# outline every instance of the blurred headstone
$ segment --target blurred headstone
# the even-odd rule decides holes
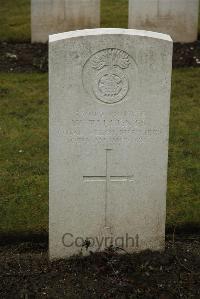
[[[51,34],[79,29],[91,28],[95,28],[100,27],[100,0],[31,0],[31,36],[32,42],[40,42],[44,43],[48,41],[48,36]]]
[[[199,0],[129,0],[129,28],[139,29],[160,32],[165,33],[170,35],[174,42],[194,42],[197,38],[198,30],[198,26]]]

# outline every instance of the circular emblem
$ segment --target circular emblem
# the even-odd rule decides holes
[[[116,103],[122,101],[127,94],[129,90],[129,82],[127,74],[127,71],[131,63],[129,55],[125,52],[118,49],[112,48],[110,49],[105,49],[98,52],[91,56],[86,63],[83,70],[83,82],[84,86],[89,93],[93,93],[96,99],[102,102],[107,104],[111,104]]]
[[[127,78],[125,74],[121,71],[115,67],[112,67],[114,68],[104,70],[98,73],[93,83],[93,90],[95,95],[97,99],[106,103],[115,103],[120,101],[124,98],[128,91],[128,86],[129,86]]]

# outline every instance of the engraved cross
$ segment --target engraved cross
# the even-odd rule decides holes
[[[104,176],[83,176],[83,180],[86,182],[103,182],[107,183],[105,185],[105,227],[107,227],[107,206],[109,198],[108,199],[109,195],[110,184],[113,182],[130,182],[134,181],[134,177],[132,176],[117,176],[111,175],[110,171],[109,162],[109,155],[112,150],[113,149],[106,149],[106,158],[105,156],[106,162],[106,175]]]

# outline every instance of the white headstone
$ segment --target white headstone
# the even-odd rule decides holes
[[[48,36],[51,34],[63,32],[73,30],[89,28],[95,28],[100,27],[100,0],[31,0],[31,36],[32,42],[40,42],[44,43],[48,41]]]
[[[129,28],[133,28],[138,29],[147,30],[165,33],[170,35],[174,42],[192,42],[197,39],[198,27],[198,12],[199,0],[129,0]]]
[[[98,29],[77,31],[50,36],[50,148],[50,218],[49,222],[50,258],[60,258],[80,253],[82,248],[83,254],[87,253],[86,247],[90,244],[88,251],[102,250],[111,245],[124,248],[128,252],[138,251],[146,249],[159,250],[164,248],[168,146],[172,49],[172,39],[167,35],[143,31],[123,29]]]

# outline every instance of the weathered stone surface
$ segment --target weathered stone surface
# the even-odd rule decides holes
[[[89,251],[102,250],[111,245],[121,247],[130,252],[146,249],[159,250],[164,248],[168,145],[172,49],[172,42],[169,36],[162,34],[135,30],[115,29],[98,29],[94,30],[84,30],[54,35],[50,36],[50,144],[50,229],[49,234],[51,258],[60,258],[77,254],[82,250],[85,255],[86,249],[90,242]]]
[[[89,28],[95,28],[100,27],[100,0],[31,0],[31,20],[32,42],[40,42],[44,43],[48,41],[48,36],[51,34],[63,32],[73,30]]]
[[[174,42],[192,42],[197,39],[198,27],[198,12],[199,0],[129,0],[129,28],[141,29],[165,33],[170,35]]]

